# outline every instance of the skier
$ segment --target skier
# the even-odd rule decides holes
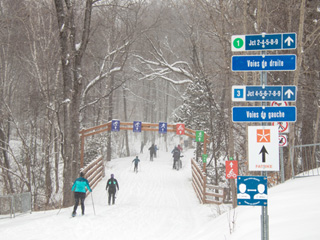
[[[157,145],[154,145],[154,157],[157,158],[157,153],[158,149]]]
[[[150,152],[150,161],[153,161],[153,158],[155,154],[155,148],[153,143],[149,149],[148,149]]]
[[[81,200],[81,205],[82,215],[84,215],[85,209],[84,203],[86,195],[86,188],[91,192],[92,192],[91,188],[90,188],[88,180],[85,178],[84,177],[84,173],[82,172],[80,172],[80,177],[76,179],[72,187],[72,191],[74,191],[75,204],[74,207],[72,214],[73,218],[76,214],[77,208],[79,204],[79,200]]]
[[[108,203],[110,206],[111,200],[112,197],[112,204],[115,204],[115,196],[117,188],[119,191],[119,186],[117,181],[114,177],[114,174],[111,174],[111,178],[107,181],[106,190],[108,190]]]
[[[138,170],[138,165],[140,161],[140,160],[137,155],[136,158],[131,162],[134,162],[134,172],[136,172],[137,174]]]
[[[175,169],[179,170],[177,163],[178,164],[179,164],[180,156],[180,152],[179,148],[175,147],[172,152],[173,156],[173,161],[174,159],[173,164],[173,169]]]

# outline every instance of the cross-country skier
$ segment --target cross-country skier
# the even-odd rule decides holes
[[[155,147],[153,143],[149,149],[148,149],[150,152],[150,161],[154,161],[153,160],[155,153]]]
[[[173,156],[173,161],[174,159],[173,164],[173,169],[177,169],[177,170],[179,169],[177,165],[178,163],[179,165],[180,155],[180,150],[176,147],[175,147],[172,152]]]
[[[119,186],[117,181],[114,177],[114,174],[111,174],[111,178],[107,181],[106,190],[108,190],[108,203],[110,206],[111,200],[112,197],[112,204],[115,204],[115,195],[118,188],[119,191]]]
[[[75,203],[72,215],[74,217],[76,214],[77,208],[79,204],[79,200],[81,201],[81,205],[82,215],[84,215],[85,211],[84,200],[85,202],[86,192],[86,188],[91,192],[92,192],[91,188],[90,188],[88,180],[85,178],[84,177],[84,173],[82,172],[80,172],[80,177],[76,179],[72,187],[72,191],[76,192],[74,193]]]
[[[136,172],[137,174],[138,170],[138,165],[140,161],[140,160],[137,155],[136,158],[131,162],[134,162],[134,172]]]

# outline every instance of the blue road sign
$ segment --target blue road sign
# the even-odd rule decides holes
[[[120,121],[118,120],[112,120],[111,127],[111,131],[116,131],[114,132],[120,131]]]
[[[238,205],[251,206],[267,206],[268,193],[267,190],[267,177],[261,176],[238,176],[237,179],[237,201]]]
[[[294,106],[278,107],[266,107],[263,106],[259,107],[234,107],[232,108],[233,122],[295,122],[296,120],[296,107]]]
[[[167,123],[165,122],[159,122],[159,133],[167,133]]]
[[[296,55],[240,55],[238,56],[232,56],[232,71],[287,71],[292,71],[296,70]]]
[[[141,132],[142,124],[142,122],[140,121],[134,121],[133,124],[133,132]]]
[[[267,85],[269,86],[232,86],[232,100],[235,101],[296,101],[296,86],[273,86]]]
[[[277,33],[275,34],[271,34],[249,35],[236,35],[232,36],[231,42],[232,46],[232,51],[246,51],[269,50],[281,50],[296,49],[296,33]]]

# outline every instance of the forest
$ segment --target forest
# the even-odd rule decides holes
[[[232,157],[238,160],[243,174],[247,173],[247,124],[232,122],[232,107],[242,105],[231,101],[231,90],[233,85],[260,85],[260,72],[232,72],[231,59],[233,55],[260,54],[255,52],[241,52],[235,53],[231,51],[231,36],[236,35],[270,33],[297,33],[297,47],[293,50],[274,50],[271,54],[297,54],[297,66],[295,71],[267,72],[268,85],[296,85],[298,90],[297,101],[289,104],[297,107],[297,122],[290,123],[289,146],[319,143],[320,89],[320,2],[315,0],[92,0],[0,0],[0,195],[31,191],[34,210],[73,205],[71,185],[79,173],[80,143],[79,132],[84,129],[106,123],[116,118],[124,122],[140,121],[154,123],[160,122],[183,123],[190,129],[203,130],[209,135],[208,164],[214,171],[214,181],[217,186],[223,181],[223,162]],[[160,136],[154,133],[142,133],[140,138],[126,130],[117,134],[106,133],[92,138],[86,146],[85,160],[89,161],[97,155],[103,154],[105,162],[117,157],[134,155],[141,149],[132,149],[130,142],[139,141],[143,144],[155,142]],[[288,148],[284,148],[286,180],[292,176]],[[250,107],[258,103],[245,103]]]

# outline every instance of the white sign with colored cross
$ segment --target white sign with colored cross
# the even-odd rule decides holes
[[[249,171],[279,171],[279,135],[277,126],[248,126],[248,139],[249,167]]]

